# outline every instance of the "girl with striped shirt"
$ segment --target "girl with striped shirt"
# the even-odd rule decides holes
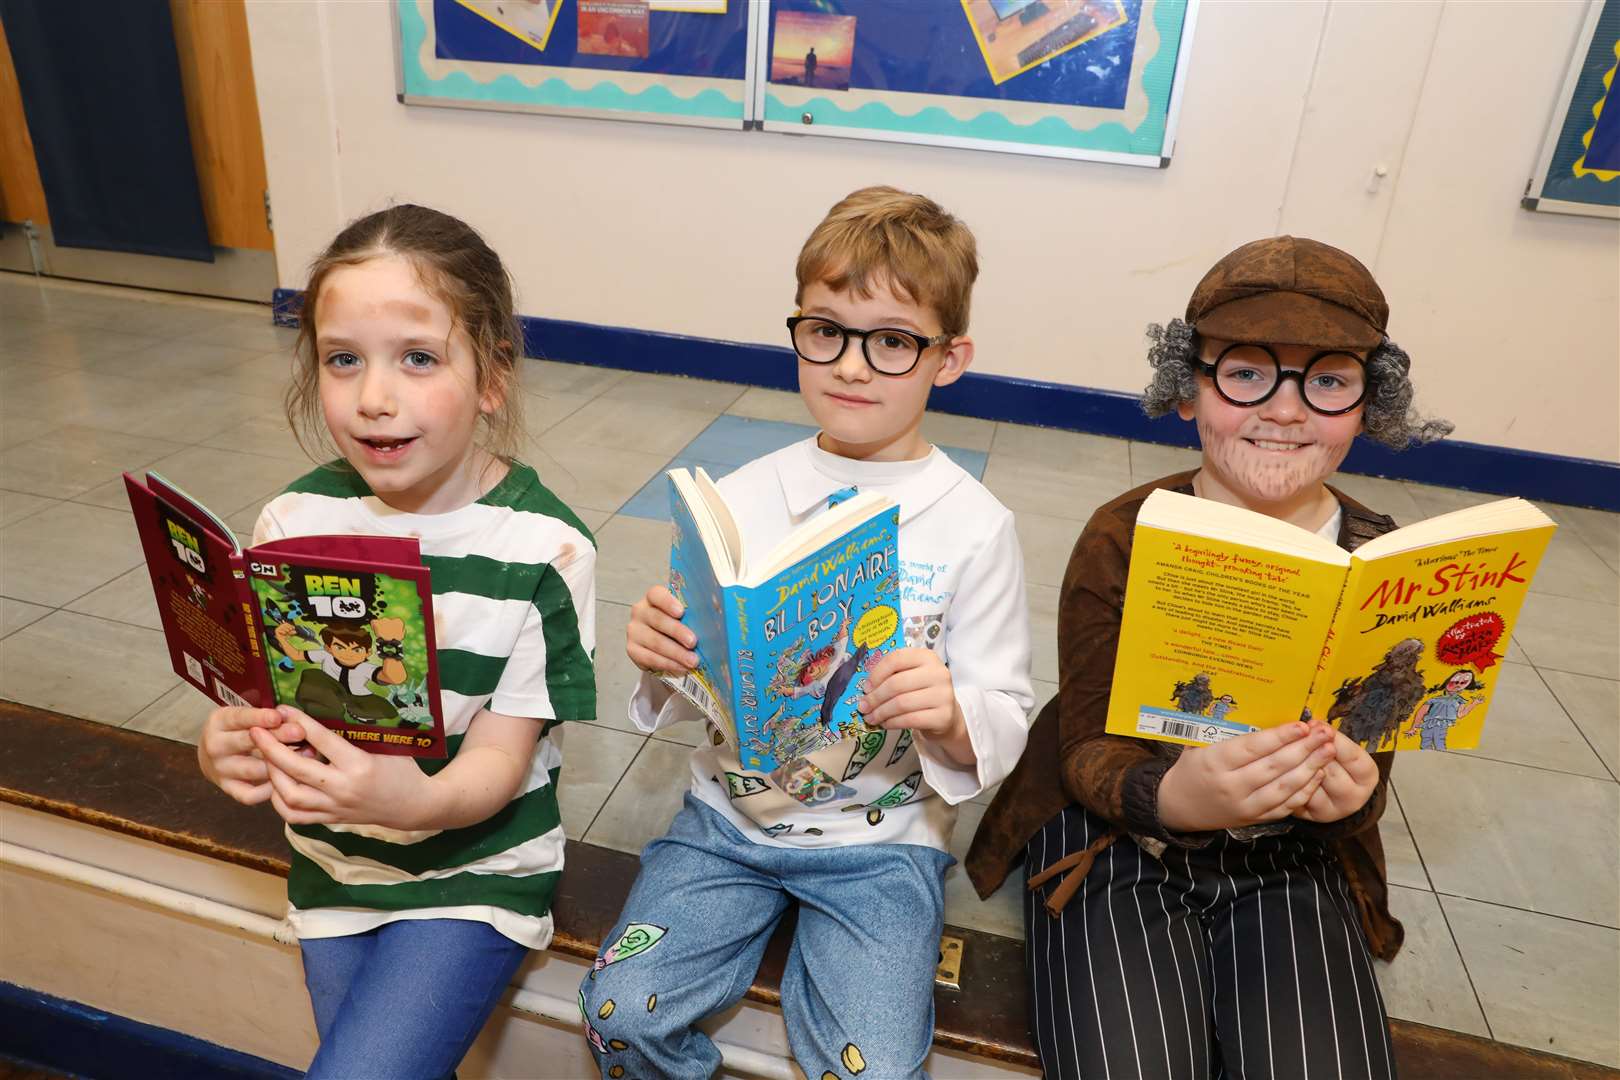
[[[406,204],[368,215],[349,225],[315,262],[308,285],[287,412],[302,442],[333,445],[341,458],[309,473],[267,504],[256,525],[254,542],[320,532],[416,537],[429,567],[449,758],[438,762],[369,754],[293,709],[216,708],[205,724],[198,752],[203,773],[241,803],[270,802],[285,820],[292,849],[289,922],[299,938],[320,1042],[309,1076],[443,1077],[452,1074],[529,948],[545,948],[551,936],[550,902],[564,858],[555,786],[561,764],[556,723],[594,718],[594,541],[583,525],[511,452],[521,434],[520,343],[509,276],[498,257],[466,223],[436,211]]]

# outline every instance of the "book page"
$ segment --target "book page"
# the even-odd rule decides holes
[[[1300,719],[1344,577],[1344,569],[1306,558],[1144,526],[1136,527],[1107,725],[1111,733],[1196,744],[1209,743]]]

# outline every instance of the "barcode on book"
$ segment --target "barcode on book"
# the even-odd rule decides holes
[[[1140,735],[1158,735],[1205,744],[1215,743],[1255,729],[1232,721],[1197,717],[1191,714],[1174,712],[1147,707],[1139,709],[1136,731]]]
[[[1167,720],[1161,720],[1159,724],[1161,733],[1187,739],[1203,739],[1199,726],[1190,722]]]
[[[215,690],[220,699],[229,705],[239,707],[250,707],[250,703],[232,690],[216,677],[214,681]]]
[[[719,720],[722,716],[715,699],[704,682],[692,674],[687,674],[676,682],[676,689],[688,697],[708,716]]]

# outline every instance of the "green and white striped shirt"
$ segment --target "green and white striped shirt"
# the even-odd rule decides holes
[[[545,948],[552,934],[550,904],[563,863],[564,842],[555,787],[561,763],[558,721],[595,719],[594,644],[594,539],[571,511],[541,484],[532,467],[515,462],[505,478],[476,503],[445,515],[398,513],[374,496],[354,469],[341,461],[308,473],[266,506],[255,527],[254,541],[329,533],[417,537],[432,579],[435,632],[449,757],[453,759],[473,718],[482,710],[548,721],[523,788],[505,807],[482,823],[455,829],[404,832],[375,826],[287,826],[292,852],[289,922],[300,937],[342,936],[403,919],[458,918],[488,922],[505,936],[533,948]],[[422,760],[418,764],[431,775],[448,762]]]

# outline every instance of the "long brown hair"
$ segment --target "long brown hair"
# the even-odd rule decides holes
[[[523,354],[521,328],[515,316],[511,276],[500,259],[475,229],[447,213],[405,203],[369,214],[349,223],[312,263],[303,299],[292,381],[284,398],[287,417],[300,446],[317,459],[332,453],[319,404],[320,359],[316,347],[319,298],[325,279],[334,269],[392,255],[410,259],[426,288],[444,302],[471,340],[479,397],[493,393],[500,403],[494,411],[483,415],[481,446],[493,456],[510,462],[523,436],[522,397],[516,366]]]

